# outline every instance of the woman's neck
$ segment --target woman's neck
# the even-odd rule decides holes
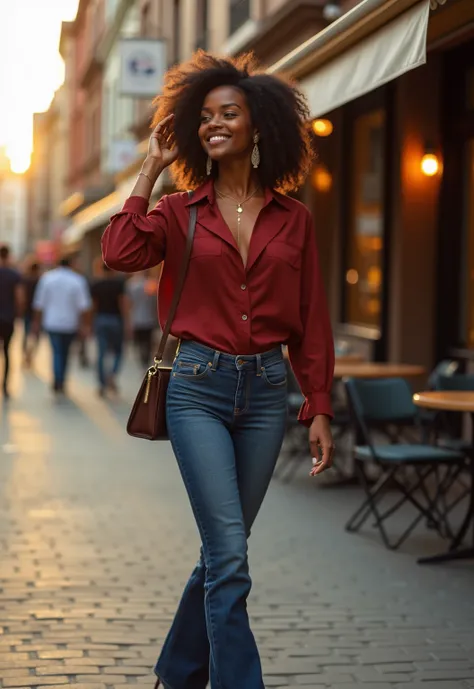
[[[234,160],[236,161],[220,162],[218,176],[215,183],[216,186],[221,192],[226,193],[236,198],[245,198],[251,194],[259,185],[258,177],[253,171],[251,167],[250,161],[244,163],[240,160]]]

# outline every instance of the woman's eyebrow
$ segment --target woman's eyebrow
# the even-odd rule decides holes
[[[220,107],[221,109],[225,109],[233,106],[238,108],[241,110],[242,110],[241,106],[236,103],[232,102],[230,103],[224,104],[221,106]],[[210,112],[211,110],[211,108],[204,106],[203,106],[201,110]]]

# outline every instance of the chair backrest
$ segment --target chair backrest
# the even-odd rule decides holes
[[[456,361],[447,359],[440,361],[431,373],[428,379],[428,386],[430,390],[436,390],[440,388],[438,386],[440,377],[449,377],[455,374],[459,367],[459,363]]]
[[[383,423],[413,421],[417,411],[412,399],[412,392],[407,382],[401,378],[393,378],[370,380],[353,378],[346,380],[346,389],[356,411],[364,420]]]
[[[456,374],[445,376],[443,375],[439,377],[438,381],[437,390],[443,390],[474,391],[474,374]]]
[[[369,430],[370,424],[413,423],[416,417],[417,410],[412,400],[412,392],[406,381],[400,378],[393,378],[377,380],[367,380],[351,378],[345,380],[345,385],[348,401],[356,426],[357,436],[367,445],[371,448],[375,460],[376,454]]]

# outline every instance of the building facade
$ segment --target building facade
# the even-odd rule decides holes
[[[120,208],[131,189],[146,152],[152,113],[151,98],[123,98],[116,92],[119,69],[119,42],[128,35],[166,44],[165,68],[188,58],[197,47],[233,56],[252,49],[269,71],[289,73],[307,94],[312,113],[318,154],[314,170],[299,196],[313,211],[332,317],[337,335],[373,359],[432,365],[442,357],[474,345],[474,186],[474,99],[473,42],[474,4],[469,0],[334,0],[168,0],[108,0],[103,7],[103,30],[94,79],[102,79],[100,151],[100,167],[88,166],[78,150],[70,166],[70,194],[104,180],[110,185],[100,198],[83,198],[83,205],[70,214],[64,247],[89,247],[87,261],[99,252],[100,237],[110,215]],[[398,43],[391,38],[392,24],[403,22],[413,11],[426,18],[427,60],[377,83],[370,82],[358,92],[351,77],[377,71],[390,56],[385,49]],[[71,136],[77,149],[84,148],[87,128],[84,113],[93,97],[87,90],[93,75],[73,83],[71,120],[81,129]],[[317,86],[326,73],[344,97],[321,112]],[[75,24],[91,3],[83,0],[73,29],[65,27],[64,37],[71,37],[75,61],[87,42]],[[380,35],[390,37],[379,53],[367,50]],[[171,187],[165,176],[155,190],[152,202]],[[352,68],[344,83],[344,63]]]

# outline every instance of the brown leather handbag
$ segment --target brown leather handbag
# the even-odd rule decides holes
[[[132,408],[127,425],[127,433],[132,436],[149,440],[168,440],[166,420],[166,396],[172,367],[163,365],[163,355],[184,284],[192,248],[195,230],[197,213],[197,206],[191,206],[186,245],[180,272],[165,326],[154,361],[146,373]],[[192,197],[192,191],[188,195]]]

